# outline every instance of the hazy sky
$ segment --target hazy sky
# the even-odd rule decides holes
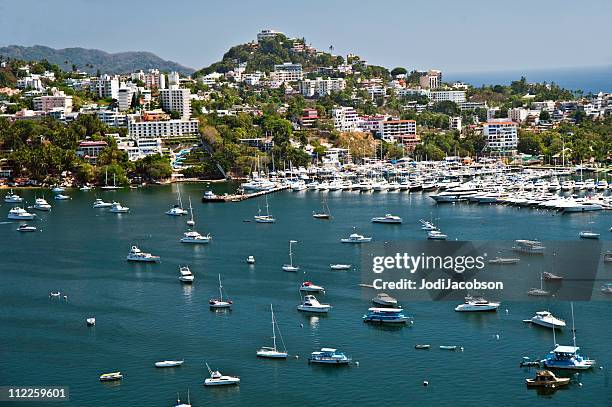
[[[600,65],[612,64],[612,0],[592,0],[585,2],[558,0],[432,0],[428,1],[394,0],[365,1],[353,0],[284,0],[216,1],[200,0],[62,0],[58,1],[14,0],[0,0],[0,45],[45,45],[57,48],[74,47],[96,48],[112,52],[136,50],[151,51],[163,58],[173,60],[194,68],[205,66],[219,59],[230,46],[253,40],[261,28],[273,28],[284,32],[289,36],[304,37],[317,48],[326,50],[333,44],[335,54],[357,53],[372,64],[422,69],[439,68],[448,72],[492,71]]]

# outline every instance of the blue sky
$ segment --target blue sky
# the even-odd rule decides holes
[[[252,40],[261,28],[276,28],[291,36],[303,37],[321,50],[334,45],[334,53],[345,55],[350,52],[360,55],[373,64],[421,69],[438,68],[448,72],[476,72],[602,65],[612,65],[612,48],[609,44],[612,34],[612,0],[593,0],[582,2],[559,0],[525,0],[499,1],[495,0],[379,1],[312,0],[308,1],[240,0],[227,1],[185,0],[164,1],[156,0],[63,0],[54,2],[30,0],[0,0],[0,45],[46,45],[59,48],[76,46],[101,49],[111,52],[135,50],[145,50],[194,68],[205,66],[219,59],[230,46]]]

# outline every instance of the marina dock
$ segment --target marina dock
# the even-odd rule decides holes
[[[249,193],[235,194],[214,195],[208,196],[205,194],[202,198],[202,203],[211,203],[234,202],[238,202],[249,199],[254,198],[284,190],[288,189],[290,186],[283,185],[266,190]]]

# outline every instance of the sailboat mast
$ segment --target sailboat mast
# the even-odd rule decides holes
[[[289,244],[289,253],[290,261],[290,265],[293,266],[292,259],[292,241],[290,241]]]
[[[575,330],[574,313],[573,302],[571,302],[571,307],[572,325],[573,344],[574,347],[576,347],[576,339]]]
[[[274,324],[274,316],[272,304],[271,305],[271,313],[272,325],[273,337],[272,335],[273,341],[273,347],[275,352],[277,351],[276,340]]]
[[[223,300],[222,289],[220,274],[218,275],[219,281],[219,292],[221,302]]]

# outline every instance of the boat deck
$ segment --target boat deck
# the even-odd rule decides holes
[[[254,198],[268,194],[288,189],[288,186],[279,186],[269,190],[253,192],[252,193],[234,194],[220,195],[213,197],[203,197],[202,200],[203,203],[210,203],[233,202],[238,202],[252,198]]]

